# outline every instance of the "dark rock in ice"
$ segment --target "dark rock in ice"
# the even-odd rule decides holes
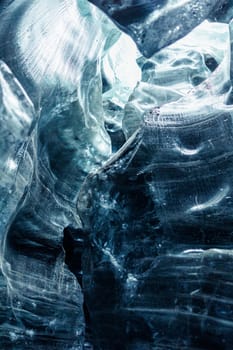
[[[195,27],[214,12],[218,8],[225,4],[225,0],[194,0],[184,1],[165,0],[159,1],[155,0],[123,1],[116,2],[111,0],[107,1],[99,0],[88,0],[100,8],[125,32],[132,36],[138,47],[145,57],[149,57],[164,47],[166,47],[187,34]]]
[[[232,171],[233,165],[233,125],[232,110],[210,106],[196,113],[188,113],[165,115],[156,110],[146,115],[144,123],[105,167],[94,174],[88,176],[79,196],[78,206],[85,229],[89,232],[89,246],[85,246],[82,261],[84,295],[90,315],[94,342],[97,349],[231,349],[233,338],[233,289],[231,267],[233,263],[232,249],[233,245],[232,231],[233,183]]]

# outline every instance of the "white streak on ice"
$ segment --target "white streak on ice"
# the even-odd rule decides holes
[[[225,188],[221,188],[212,198],[207,201],[206,202],[194,205],[194,206],[187,210],[187,213],[199,211],[207,209],[216,205],[222,201],[228,193],[230,189],[229,185],[226,185]]]

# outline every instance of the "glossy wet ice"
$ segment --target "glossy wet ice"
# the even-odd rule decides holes
[[[129,7],[114,5],[109,0],[108,14],[117,23],[118,28],[96,7],[84,0],[46,1],[3,0],[0,5],[0,172],[1,176],[0,193],[1,264],[0,287],[0,336],[2,349],[74,350],[86,348],[85,337],[98,349],[232,349],[232,282],[231,278],[232,256],[232,147],[231,44],[232,38],[231,3],[203,1],[130,2]],[[130,34],[142,52],[138,50],[130,37],[120,31]],[[141,42],[141,30],[145,32],[145,44]]]

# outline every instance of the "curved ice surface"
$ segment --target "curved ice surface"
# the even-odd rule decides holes
[[[142,68],[142,81],[138,84],[125,107],[123,126],[128,141],[103,168],[94,174],[88,176],[79,194],[78,208],[85,230],[88,234],[82,259],[84,296],[89,310],[94,342],[97,349],[231,349],[233,321],[232,312],[232,280],[231,276],[232,256],[232,171],[233,113],[232,106],[227,104],[231,101],[230,44],[231,39],[228,25],[206,21],[183,39],[158,53],[149,60],[140,57],[138,61]]]
[[[0,192],[1,267],[0,282],[0,343],[3,350],[80,350],[84,348],[85,313],[88,332],[92,328],[94,347],[108,349],[232,349],[232,212],[232,81],[231,45],[232,38],[231,1],[158,1],[104,2],[111,5],[106,11],[118,24],[118,29],[107,16],[86,0],[1,0],[0,5],[0,160],[1,187]],[[102,170],[86,179],[79,196],[79,211],[77,215],[76,204],[79,189],[88,174],[98,168]],[[120,31],[119,27],[131,35],[145,56],[153,55],[149,60],[141,56],[131,39]],[[129,140],[103,169],[103,164],[124,142],[125,135]],[[83,309],[82,284],[84,288],[85,304]],[[206,17],[215,22],[203,21]]]
[[[16,82],[16,78],[1,65],[1,138],[1,172],[4,176],[2,183],[3,189],[1,193],[1,234],[2,238],[1,255],[1,304],[3,305],[0,329],[1,345],[4,349],[30,349],[35,347],[39,350],[49,349],[80,349],[83,345],[84,321],[83,317],[81,288],[73,275],[65,264],[65,256],[62,244],[64,227],[69,225],[80,226],[80,222],[75,209],[77,190],[88,172],[101,165],[111,155],[111,142],[104,125],[102,100],[101,57],[120,35],[118,30],[95,8],[84,1],[63,1],[57,0],[52,2],[15,0],[0,2],[0,56],[8,65],[23,87]],[[37,120],[35,132],[31,133]],[[32,101],[26,95],[26,90]],[[8,191],[12,191],[10,198]]]
[[[32,140],[37,119],[37,116],[32,103],[22,87],[13,74],[4,62],[0,60],[0,150],[0,176],[1,180],[0,189],[0,237],[3,234],[12,216],[17,209],[18,203],[26,193],[30,184],[33,170],[33,142]]]
[[[74,90],[78,83],[83,71],[83,66],[85,63],[95,61],[99,56],[101,50],[106,46],[111,45],[119,35],[119,31],[113,27],[109,20],[97,9],[89,4],[84,0],[75,1],[71,0],[56,0],[50,1],[34,0],[29,2],[26,0],[15,0],[13,1],[3,0],[0,5],[1,22],[0,23],[0,49],[1,57],[13,71],[16,76],[23,84],[30,97],[32,98],[34,103],[39,104],[44,94],[47,94],[47,104],[51,98],[54,89],[59,90],[69,89]]]
[[[145,113],[156,107],[163,113],[171,114],[182,113],[180,104],[184,105],[183,110],[187,111],[189,107],[191,112],[198,104],[211,104],[219,102],[226,102],[229,94],[231,85],[230,80],[230,35],[228,25],[220,23],[212,23],[205,21],[182,39],[148,59],[140,58],[139,61],[142,68],[142,79],[133,92],[125,106],[123,121],[123,130],[128,138],[139,127]],[[203,101],[209,98],[209,102]]]
[[[213,13],[218,13],[225,4],[225,0],[216,1],[204,0],[187,0],[189,1],[180,0],[176,1],[172,0],[153,1],[149,0],[129,1],[122,1],[88,0],[99,7],[123,30],[132,36],[141,51],[145,57],[149,57],[162,48],[171,44],[184,36],[209,16]]]
[[[190,116],[188,111],[185,115],[148,115],[144,123],[105,167],[87,178],[80,193],[78,206],[85,229],[89,234],[83,257],[83,289],[92,322],[95,345],[101,349],[178,349],[231,349],[233,337],[232,280],[231,268],[233,261],[232,246],[232,211],[233,185],[232,170],[233,116],[232,108],[214,109],[210,107]]]
[[[124,143],[125,139],[122,130],[122,122],[124,115],[124,109],[133,90],[141,79],[141,70],[136,61],[141,56],[137,49],[135,44],[131,38],[125,34],[122,34],[115,44],[108,50],[102,61],[103,96],[103,104],[105,125],[111,137],[112,147],[113,153]]]

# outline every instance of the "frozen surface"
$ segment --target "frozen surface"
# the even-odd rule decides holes
[[[218,101],[226,101],[231,88],[230,79],[230,39],[229,26],[222,23],[213,23],[205,21],[185,37],[148,59],[142,57],[137,59],[142,71],[142,77],[140,82],[134,90],[127,103],[124,110],[123,125],[123,129],[128,138],[139,126],[145,113],[156,107],[170,111],[164,113],[176,113],[176,109],[184,108],[186,113],[189,108],[191,113],[195,113],[191,109],[196,109],[197,104],[204,103],[210,104],[218,102],[212,97],[215,95]]]
[[[85,2],[63,1],[27,1],[15,0],[1,3],[0,40],[0,55],[5,63],[1,63],[1,190],[0,202],[1,206],[1,264],[3,276],[1,274],[1,302],[3,315],[0,327],[1,349],[10,349],[79,349],[83,347],[84,324],[81,289],[75,277],[69,270],[65,263],[65,256],[62,244],[64,227],[69,225],[80,226],[80,221],[75,208],[76,196],[80,185],[88,172],[101,165],[111,155],[111,140],[104,126],[102,99],[101,58],[106,50],[116,41],[120,34],[106,18],[96,9]],[[9,67],[13,73],[8,72]]]
[[[98,6],[112,18],[119,27],[130,35],[134,39],[144,56],[149,57],[162,48],[174,42],[188,33],[205,19],[209,16],[218,14],[224,8],[224,14],[227,6],[225,0],[150,0],[137,0],[122,1],[88,0]]]
[[[1,0],[0,5],[0,263],[0,350],[86,350],[90,348],[108,350],[181,349],[192,350],[232,350],[233,337],[232,280],[232,146],[233,140],[232,109],[232,1],[93,1],[95,5],[85,0]]]
[[[176,114],[163,114],[156,110],[145,117],[144,123],[105,167],[87,178],[80,194],[79,208],[85,229],[89,233],[83,256],[83,286],[85,298],[93,324],[93,333],[98,349],[227,349],[231,350],[233,321],[232,314],[232,278],[231,269],[233,261],[232,248],[232,183],[232,153],[233,133],[232,108],[209,105],[199,105],[194,114],[188,109]]]
[[[17,209],[18,203],[25,194],[28,184],[31,180],[33,169],[33,149],[32,140],[37,117],[32,103],[20,84],[9,69],[4,62],[0,61],[0,141],[0,179],[1,177],[0,191],[1,195],[0,200],[0,232],[3,233],[6,228],[11,217]]]
[[[231,349],[233,340],[232,331],[233,323],[231,266],[233,262],[232,253],[232,174],[233,110],[231,104],[231,25],[205,21],[185,37],[147,59],[140,56],[137,61],[142,71],[142,76],[124,108],[123,130],[128,141],[102,169],[87,177],[79,195],[78,207],[87,237],[83,255],[83,285],[84,295],[92,322],[94,342],[97,349]]]

